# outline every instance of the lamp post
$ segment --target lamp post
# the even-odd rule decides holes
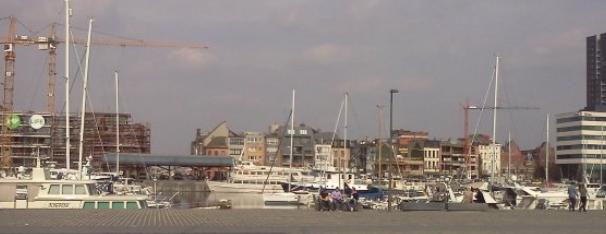
[[[390,145],[391,147],[394,160],[398,160],[396,158],[396,152],[393,147],[393,142],[394,144],[393,137],[393,95],[400,92],[396,89],[390,89],[390,103],[389,107],[390,111],[390,128],[389,133]],[[389,172],[389,176],[388,195],[388,211],[391,211],[391,202],[392,198],[391,194],[392,186],[392,171],[391,169],[387,172]]]

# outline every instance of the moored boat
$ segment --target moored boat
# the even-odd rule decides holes
[[[104,194],[97,186],[96,181],[88,180],[56,180],[50,179],[50,173],[48,169],[40,167],[32,168],[31,176],[20,176],[20,178],[4,178],[0,179],[0,209],[28,209],[32,208],[37,209],[142,209],[147,207],[146,202],[146,196],[134,195],[124,195]]]

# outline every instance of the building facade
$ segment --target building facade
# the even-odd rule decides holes
[[[419,132],[400,129],[394,131],[392,134],[397,137],[397,164],[401,171],[403,177],[415,177],[422,176],[424,172],[424,144],[428,138],[428,132],[419,131]]]
[[[278,134],[280,136],[279,145],[279,155],[276,161],[276,165],[289,166],[290,160],[290,142],[291,132],[293,137],[292,166],[297,167],[313,166],[314,162],[314,134],[317,132],[312,128],[303,124],[294,127],[293,131],[288,126],[285,130],[283,126],[276,128],[274,133]]]
[[[265,155],[266,153],[265,161],[265,165],[271,165],[275,162],[278,152],[279,142],[279,138],[277,134],[274,134],[270,133],[265,136]]]
[[[501,166],[501,144],[490,144],[488,145],[478,145],[477,148],[480,160],[480,174],[485,177],[492,176],[492,175],[496,176],[500,176]]]
[[[351,149],[350,145],[351,143],[348,139],[347,144],[347,145],[348,146],[344,147],[344,141],[341,139],[337,139],[332,145],[331,149],[332,151],[333,165],[338,168],[345,168],[343,169],[351,168]]]
[[[332,147],[330,144],[317,144],[314,146],[315,150],[315,161],[314,168],[318,170],[328,170],[335,166],[334,161]]]
[[[587,177],[592,181],[599,181],[600,177],[606,170],[604,157],[606,141],[605,131],[606,129],[606,112],[582,111],[576,112],[564,113],[556,115],[556,164],[560,167],[563,177],[578,180],[582,180]]]
[[[440,156],[440,145],[439,141],[428,141],[424,143],[423,154],[423,162],[424,160],[423,173],[425,175],[438,175],[440,171],[439,168],[441,154]]]
[[[265,136],[263,133],[257,132],[246,132],[243,134],[245,139],[244,146],[244,152],[243,156],[245,160],[252,162],[256,165],[264,165],[266,161]]]
[[[238,138],[242,137],[229,129],[225,121],[217,125],[215,128],[208,132],[202,133],[201,129],[197,129],[194,139],[191,143],[191,155],[209,155],[224,156],[231,155],[235,157],[236,150],[231,150],[229,146],[234,146],[240,149],[244,148],[238,144],[234,144],[234,141],[230,140],[232,138]]]
[[[463,141],[451,139],[451,140],[442,141],[440,145],[440,151],[441,155],[440,162],[440,171],[442,175],[459,176],[464,176],[466,172],[465,158]]]
[[[606,111],[606,33],[592,36],[586,38],[587,50],[586,49],[587,61],[587,84],[586,92],[587,100],[587,105],[586,110],[591,111]]]

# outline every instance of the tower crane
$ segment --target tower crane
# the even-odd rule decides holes
[[[470,105],[468,100],[466,100],[465,104],[461,105],[464,112],[464,146],[463,153],[464,151],[466,170],[471,171],[470,164],[470,160],[471,148],[469,140],[469,121],[468,123],[469,115],[469,110],[496,110],[494,109],[503,110],[536,110],[541,109],[537,107],[515,106],[508,106],[503,107],[501,106],[493,107],[489,106],[485,107],[481,107],[473,105]]]
[[[15,65],[15,60],[16,56],[15,51],[15,46],[38,46],[38,50],[48,50],[48,88],[47,93],[48,99],[47,106],[47,110],[54,119],[55,107],[55,91],[56,69],[56,50],[58,45],[65,42],[65,40],[57,37],[55,30],[57,23],[52,23],[49,28],[49,36],[37,36],[21,35],[17,33],[17,18],[13,16],[0,19],[8,19],[9,23],[8,35],[0,38],[0,42],[3,46],[5,64],[4,81],[3,83],[4,93],[1,110],[3,114],[4,118],[11,115],[14,107],[13,100],[14,87]],[[102,46],[125,47],[164,48],[193,49],[206,49],[209,47],[196,43],[154,42],[136,39],[127,39],[118,37],[102,36],[92,41],[92,44]],[[12,167],[11,153],[12,155],[10,134],[11,130],[4,119],[1,129],[0,143],[1,151],[0,167]],[[86,39],[82,38],[71,38],[74,44],[86,44]]]

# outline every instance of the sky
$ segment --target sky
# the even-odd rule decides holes
[[[429,132],[431,137],[443,139],[461,137],[463,133],[463,112],[461,106],[467,98],[473,105],[481,105],[492,78],[496,55],[501,57],[499,80],[499,106],[532,106],[541,109],[498,111],[496,140],[506,142],[508,131],[523,148],[534,148],[545,140],[546,115],[580,110],[585,106],[585,37],[606,32],[605,1],[523,0],[501,1],[479,0],[474,1],[336,0],[282,0],[160,1],[76,0],[71,3],[73,14],[71,21],[74,36],[85,40],[88,18],[95,18],[93,38],[104,36],[140,39],[151,42],[198,43],[210,47],[204,50],[177,48],[145,48],[92,46],[89,83],[92,111],[114,112],[114,70],[120,70],[120,111],[132,113],[135,122],[150,123],[152,131],[152,153],[188,154],[197,127],[207,132],[224,120],[233,131],[267,131],[269,124],[285,122],[290,110],[291,90],[296,89],[295,121],[327,131],[333,130],[345,91],[350,94],[348,135],[355,138],[376,137],[379,129],[378,105],[389,105],[389,89],[398,89],[400,93],[394,95],[394,128]],[[15,110],[44,110],[46,105],[46,54],[33,48],[21,47],[16,49]],[[0,11],[0,17],[14,16],[19,19],[18,31],[23,34],[45,35],[51,22],[64,23],[64,0],[4,0]],[[83,46],[79,46],[72,56],[72,77],[76,77],[70,100],[70,110],[80,111],[82,77],[75,74],[84,52]],[[62,111],[64,100],[64,48],[61,44],[58,52],[57,111]],[[470,114],[471,133],[477,124],[479,133],[492,134],[492,112]],[[0,19],[0,32],[8,32],[8,22]],[[383,130],[388,128],[388,111],[386,107]],[[64,27],[59,26],[59,37],[63,39]],[[486,104],[492,106],[492,95]]]

